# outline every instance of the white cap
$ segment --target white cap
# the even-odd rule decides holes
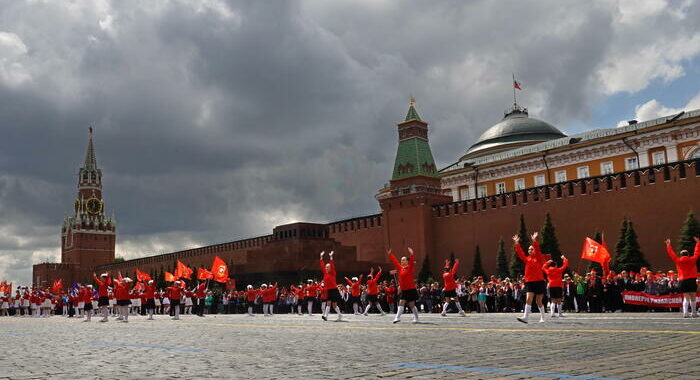
[[[352,277],[352,281],[358,281],[358,278],[356,277]]]
[[[253,289],[253,286],[251,285],[247,285],[247,289]]]
[[[175,284],[179,284],[180,282],[180,280],[178,280],[174,281]]]
[[[92,288],[94,286],[90,285],[87,285],[88,288]]]
[[[155,280],[150,280],[149,279],[148,284],[152,284],[154,281]]]
[[[99,276],[104,277],[108,277],[108,275],[105,271],[105,273],[103,273]]]
[[[132,282],[132,279],[128,277],[124,277],[123,280],[126,282]]]
[[[266,284],[262,284],[261,287],[267,287],[267,285]]]

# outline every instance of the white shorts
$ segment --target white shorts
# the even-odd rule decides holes
[[[29,300],[25,299],[26,300],[22,300],[22,307],[26,307],[25,308],[30,306],[30,304]]]
[[[156,306],[161,306],[161,302],[160,299],[156,298],[155,300],[154,298],[154,302]]]
[[[185,306],[192,306],[193,304],[192,299],[189,297],[188,296],[185,300]]]
[[[109,301],[109,305],[112,306],[116,305],[116,299],[110,299]]]
[[[7,302],[3,302],[1,306],[0,305],[0,309],[8,309],[9,307],[9,303]]]
[[[78,302],[77,308],[79,309],[83,309],[84,307],[84,302]]]
[[[132,307],[141,307],[141,299],[139,298],[135,298],[137,299],[132,299]]]
[[[91,304],[92,302],[93,309],[97,309],[98,307],[98,301],[92,301]]]
[[[20,306],[20,302],[19,300],[15,300],[14,302],[14,306],[15,308],[19,308]]]
[[[52,302],[48,299],[44,301],[42,305],[42,308],[52,308],[53,306]]]

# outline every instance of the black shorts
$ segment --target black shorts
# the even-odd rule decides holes
[[[131,304],[131,300],[127,300],[129,299],[125,300],[117,300],[117,305],[120,306],[127,306]]]
[[[544,294],[545,292],[546,284],[544,280],[540,281],[525,282],[525,292],[531,292],[537,295]]]
[[[348,298],[348,303],[351,304],[356,303],[360,303],[360,297],[350,296]]]
[[[153,299],[147,299],[146,304],[146,309],[155,309],[155,300]]]
[[[371,303],[377,303],[378,301],[378,297],[375,293],[375,295],[369,295],[368,293],[367,297],[367,301]]]
[[[180,300],[171,300],[171,306],[174,307],[180,306]]]
[[[456,290],[452,290],[448,291],[444,291],[444,297],[449,298],[456,298]]]
[[[696,292],[697,292],[698,286],[697,288],[697,283],[695,278],[688,278],[690,279],[685,279],[680,281],[679,284],[679,289],[681,293]]]
[[[304,301],[308,303],[309,302],[313,302],[314,300],[314,298],[312,297],[307,297],[309,296],[305,297],[304,296]]]
[[[336,287],[332,289],[328,289],[327,292],[328,297],[327,298],[328,301],[337,303],[342,301],[339,291]]]
[[[418,294],[417,289],[413,288],[415,289],[411,289],[403,290],[401,293],[400,299],[405,301],[408,302],[416,301],[418,298]]]
[[[91,300],[90,302],[86,302],[84,306],[84,311],[89,311],[93,310],[93,306]]]
[[[550,287],[549,290],[549,297],[554,299],[558,299],[562,298],[563,290],[562,292],[562,287]]]
[[[108,306],[109,304],[109,298],[106,296],[100,296],[98,300],[98,307],[101,306]]]

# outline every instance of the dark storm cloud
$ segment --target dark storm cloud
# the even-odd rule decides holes
[[[511,100],[510,74],[515,71],[525,87],[519,98],[541,118],[563,127],[586,119],[592,104],[617,84],[616,55],[621,47],[660,46],[666,38],[693,37],[696,29],[689,17],[680,21],[677,14],[698,13],[698,7],[669,6],[631,14],[614,3],[489,2],[295,1],[280,2],[203,0],[199,1],[0,2],[0,277],[28,282],[31,263],[59,256],[59,225],[72,206],[77,170],[84,158],[88,125],[94,124],[98,165],[103,169],[107,212],[114,210],[118,224],[118,254],[130,257],[268,233],[273,226],[295,220],[326,221],[378,211],[373,195],[389,178],[396,146],[395,124],[405,115],[409,95],[417,97],[420,116],[431,123],[431,141],[436,160],[443,165],[455,161],[484,129],[499,120]],[[671,74],[677,61],[668,61],[664,67],[648,63],[643,81]],[[658,22],[658,31],[638,41],[629,30],[641,29],[650,16]]]

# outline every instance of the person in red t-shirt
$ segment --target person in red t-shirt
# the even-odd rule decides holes
[[[539,248],[539,245],[537,241],[538,233],[534,232],[531,238],[532,244],[528,249],[528,256],[525,255],[519,243],[521,238],[516,234],[513,238],[516,252],[519,257],[525,264],[525,283],[526,299],[523,316],[516,319],[521,322],[527,323],[528,317],[531,311],[533,298],[536,300],[541,317],[540,323],[544,322],[544,307],[542,302],[546,286],[542,269],[545,259]]]
[[[195,298],[197,299],[196,312],[199,317],[204,317],[204,313],[205,301],[207,290],[206,282],[200,282],[195,291]]]
[[[455,280],[455,275],[457,270],[459,266],[459,259],[455,259],[455,261],[451,269],[449,265],[449,260],[445,260],[445,266],[443,270],[443,276],[444,285],[443,289],[445,301],[443,307],[441,315],[446,317],[447,310],[449,306],[450,302],[454,302],[457,307],[459,311],[459,315],[464,317],[466,316],[458,299],[456,292],[457,284]]]
[[[146,301],[145,306],[146,304],[146,310],[149,317],[146,319],[153,320],[154,311],[156,307],[155,303],[156,291],[156,287],[153,280],[149,280],[147,284],[144,285],[145,290],[144,292]]]
[[[342,320],[342,314],[338,305],[341,300],[340,292],[337,288],[336,277],[336,271],[333,256],[334,252],[332,250],[329,254],[329,263],[324,263],[324,257],[325,251],[320,253],[320,267],[323,274],[323,288],[327,293],[327,300],[326,305],[323,311],[322,319],[326,321],[332,307],[337,312],[337,321]]]
[[[369,311],[370,311],[372,306],[376,306],[383,317],[385,314],[378,300],[378,287],[377,283],[381,277],[382,271],[380,266],[379,269],[375,277],[374,272],[374,268],[372,267],[367,277],[367,302],[368,302],[363,314],[364,316],[368,316]]]
[[[410,307],[414,315],[413,323],[419,323],[418,310],[416,306],[416,301],[418,298],[414,276],[415,258],[413,251],[409,246],[408,251],[410,255],[408,259],[406,256],[402,257],[400,263],[390,250],[389,253],[389,258],[398,272],[399,285],[401,293],[398,310],[393,323],[398,323],[403,312],[406,304]]]
[[[350,296],[347,302],[353,306],[353,311],[355,315],[360,315],[360,288],[362,283],[363,275],[360,275],[359,280],[358,277],[353,277],[351,280],[345,277],[346,282],[348,283],[351,288]]]
[[[168,296],[170,301],[171,308],[173,311],[173,320],[179,320],[180,310],[181,291],[182,291],[180,284],[180,280],[175,280],[174,285],[166,288],[169,292]]]
[[[397,289],[394,280],[392,280],[389,285],[385,287],[385,290],[386,300],[389,307],[389,312],[393,314],[395,312],[396,304],[396,299]]]
[[[308,316],[313,316],[313,310],[314,302],[318,294],[319,285],[312,280],[308,278],[307,284],[304,288],[304,299],[307,305]]]
[[[107,322],[109,313],[108,309],[109,305],[109,291],[108,287],[110,286],[112,282],[110,278],[108,273],[102,273],[99,279],[94,272],[93,274],[94,280],[98,287],[98,307],[103,317],[99,322]]]
[[[121,281],[115,281],[115,297],[117,301],[117,307],[119,315],[120,316],[116,319],[128,324],[129,309],[131,302],[131,297],[130,293],[132,280],[128,277],[124,277]]]
[[[264,316],[273,316],[273,306],[277,296],[277,284],[268,286],[266,284],[262,284],[261,288],[261,292],[263,305],[263,312]]]
[[[682,250],[678,258],[672,248],[670,238],[665,240],[668,257],[676,264],[678,274],[679,288],[683,295],[682,311],[684,318],[693,317],[698,317],[697,308],[697,300],[696,296],[697,290],[697,278],[698,274],[697,267],[697,262],[700,257],[700,237],[694,237],[696,243],[692,257],[687,250]]]
[[[294,304],[292,305],[291,312],[294,313],[294,309],[296,309],[299,316],[303,315],[302,310],[302,305],[304,297],[304,286],[300,283],[298,289],[296,286],[292,285],[291,284],[291,288],[294,293]]]
[[[558,316],[563,318],[562,310],[563,288],[563,279],[562,281],[563,272],[568,268],[568,259],[562,255],[563,265],[560,267],[556,267],[554,261],[550,260],[543,265],[542,269],[547,275],[550,299],[551,303],[550,316],[555,318],[555,309],[558,309]]]
[[[247,288],[246,292],[247,314],[250,316],[254,316],[253,312],[253,308],[256,300],[258,297],[259,293],[252,285],[248,285]]]
[[[92,285],[88,285],[83,287],[81,291],[81,295],[84,305],[84,313],[86,318],[84,322],[91,322],[91,317],[93,313],[92,301],[93,293],[93,289]]]

